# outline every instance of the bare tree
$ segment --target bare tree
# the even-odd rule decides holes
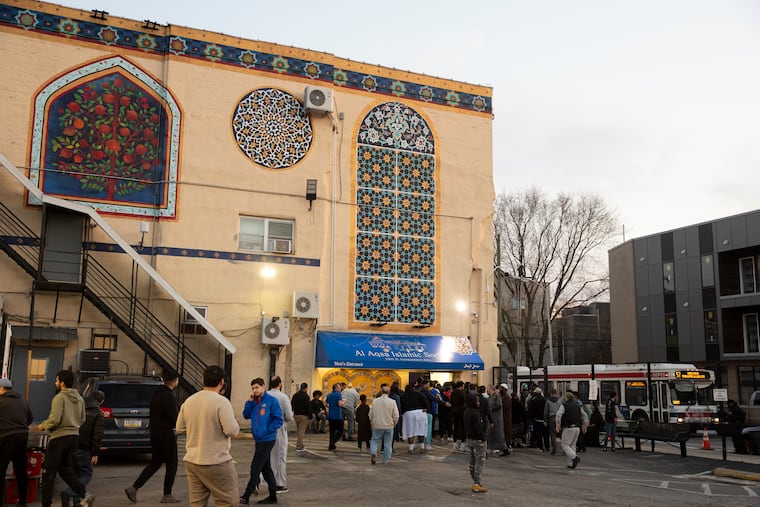
[[[542,366],[548,346],[548,325],[564,308],[585,304],[598,298],[608,291],[609,283],[606,249],[618,227],[618,218],[600,196],[592,194],[571,195],[561,193],[552,199],[536,187],[521,191],[498,195],[495,204],[495,220],[497,264],[508,267],[510,276],[497,278],[517,297],[517,304],[500,304],[499,340],[509,351],[512,358],[530,366]]]

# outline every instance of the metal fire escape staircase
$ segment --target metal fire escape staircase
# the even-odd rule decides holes
[[[188,394],[203,388],[203,371],[207,365],[185,342],[180,332],[174,331],[149,309],[137,296],[94,257],[95,253],[83,249],[82,275],[81,284],[62,284],[48,281],[40,272],[40,261],[43,239],[7,208],[4,204],[0,202],[0,248],[35,280],[35,284],[39,289],[79,293],[101,312],[164,370],[177,372],[181,386]],[[87,206],[46,195],[38,188],[13,164],[0,153],[0,164],[18,181],[22,184],[34,199],[43,205],[49,205],[86,216],[113,240],[127,256],[134,278],[142,272],[162,289],[172,300],[176,316],[186,311],[225,351],[225,366],[229,376],[231,368],[231,357],[236,348],[190,304],[148,263],[93,209]]]

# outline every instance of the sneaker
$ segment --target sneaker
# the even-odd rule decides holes
[[[476,493],[483,493],[488,491],[489,490],[485,487],[477,483],[472,486],[471,490]]]
[[[607,452],[607,447],[603,447],[602,450],[602,452]]]
[[[179,503],[182,501],[171,494],[168,495],[165,495],[161,498],[160,503]]]
[[[128,498],[132,503],[136,503],[137,501],[137,489],[132,486],[130,486],[124,490],[126,495]]]
[[[239,504],[242,505],[248,505],[249,503],[249,499],[243,496],[242,495],[239,499]]]
[[[285,486],[276,486],[276,492],[279,493],[286,493],[290,490]]]
[[[576,456],[572,461],[572,465],[571,468],[575,469],[580,461],[580,458]]]
[[[376,464],[376,457],[373,453],[373,455],[371,455],[371,464],[374,465]]]
[[[70,507],[71,505],[70,501],[70,497],[66,491],[62,491],[60,494],[61,502],[61,507]]]
[[[425,444],[424,449],[425,450],[427,451],[432,450],[432,445],[430,444]]]
[[[276,497],[274,497],[270,496],[256,503],[260,504],[274,504],[278,503],[278,501]]]
[[[87,493],[85,497],[82,499],[81,503],[81,507],[93,507],[95,503],[95,495],[91,493]]]

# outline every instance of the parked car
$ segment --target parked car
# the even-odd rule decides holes
[[[744,441],[745,446],[747,454],[760,454],[760,426],[753,426],[742,429],[742,434]]]
[[[101,409],[104,415],[104,433],[101,448],[101,454],[138,453],[151,452],[149,421],[149,407],[154,391],[163,385],[161,377],[123,376],[90,377],[81,388],[82,395],[86,397],[96,390],[104,391],[105,397]]]

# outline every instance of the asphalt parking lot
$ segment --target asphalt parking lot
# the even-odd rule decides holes
[[[305,452],[295,452],[295,437],[291,434],[287,468],[289,493],[279,494],[279,503],[286,505],[360,506],[389,505],[455,505],[472,504],[503,505],[514,501],[535,506],[609,504],[639,506],[647,502],[676,502],[689,505],[758,505],[760,501],[760,482],[715,476],[715,470],[721,468],[752,474],[760,473],[760,456],[728,454],[729,461],[721,461],[720,440],[713,437],[713,451],[701,450],[701,438],[693,438],[688,445],[688,458],[681,458],[678,447],[658,442],[654,454],[646,444],[639,453],[631,448],[633,442],[626,441],[626,449],[604,453],[599,448],[588,448],[576,470],[567,469],[564,457],[526,448],[516,449],[511,456],[488,458],[482,483],[490,489],[487,493],[471,493],[467,454],[452,452],[450,443],[435,441],[432,452],[407,454],[405,443],[396,443],[397,454],[388,465],[371,465],[368,453],[359,453],[355,442],[339,442],[337,452],[327,451],[327,434],[307,435]],[[105,456],[96,468],[90,490],[97,495],[96,505],[114,507],[134,505],[126,497],[123,490],[132,483],[149,459],[147,455]],[[232,453],[237,465],[241,491],[247,481],[253,442],[248,438],[233,439]],[[158,506],[162,494],[163,468],[139,492],[137,505]],[[180,462],[174,492],[187,505],[187,484],[184,468]],[[39,496],[32,505],[40,505]],[[181,440],[180,457],[184,453]]]

